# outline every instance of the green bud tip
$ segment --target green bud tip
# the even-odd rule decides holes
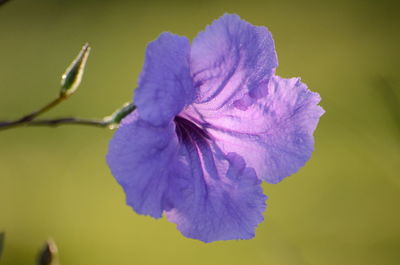
[[[44,244],[44,245],[40,252],[39,253],[38,257],[37,262],[38,265],[58,265],[58,250],[56,245],[54,241],[50,239]]]
[[[90,52],[90,47],[88,43],[86,43],[76,58],[66,70],[64,74],[62,75],[61,84],[60,96],[65,97],[70,95],[74,93],[77,89],[81,82],[84,71],[85,66]]]
[[[117,110],[111,115],[105,118],[105,119],[109,125],[110,128],[112,129],[116,128],[123,118],[124,118],[137,108],[136,107],[133,103],[129,102],[127,103],[125,103],[122,107]]]

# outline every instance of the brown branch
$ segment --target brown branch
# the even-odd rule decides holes
[[[113,123],[105,119],[101,120],[89,119],[76,118],[72,117],[67,117],[67,118],[45,119],[39,120],[35,120],[25,124],[27,126],[45,126],[56,127],[62,125],[66,125],[70,124],[75,125],[85,125],[99,127],[110,127]]]
[[[46,112],[57,105],[61,102],[67,98],[63,96],[59,96],[59,97],[53,100],[47,104],[43,107],[33,112],[23,116],[13,121],[8,121],[0,122],[0,130],[2,130],[16,127],[21,126],[25,124],[30,122],[40,115]]]

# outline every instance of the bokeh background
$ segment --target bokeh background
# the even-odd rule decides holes
[[[11,0],[0,8],[0,120],[16,118],[43,105],[57,94],[61,74],[87,40],[92,48],[82,86],[74,96],[45,116],[50,117],[72,115],[84,117],[103,117],[131,99],[143,61],[146,45],[163,31],[170,31],[192,38],[208,24],[226,12],[236,13],[251,23],[268,27],[273,34],[280,64],[276,72],[285,78],[298,76],[323,98],[321,104],[326,111],[315,133],[316,147],[312,159],[297,173],[276,185],[263,185],[269,197],[265,220],[259,227],[255,238],[247,241],[219,242],[208,244],[185,238],[176,230],[174,224],[137,215],[126,205],[123,192],[110,173],[105,162],[108,142],[114,132],[105,129],[71,126],[56,128],[21,128],[0,132],[0,230],[6,231],[6,244],[1,262],[8,265],[33,264],[37,252],[46,238],[53,237],[59,246],[61,265],[115,264],[172,265],[220,264],[326,265],[349,264],[355,265],[400,264],[400,40],[400,10],[395,1],[345,1],[251,0],[243,1],[221,0],[204,1],[42,0]]]

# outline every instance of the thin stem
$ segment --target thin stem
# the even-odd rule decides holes
[[[100,120],[92,119],[86,119],[70,117],[65,118],[49,119],[35,120],[25,124],[27,126],[46,126],[57,127],[57,126],[70,124],[75,125],[85,125],[99,127],[109,127],[113,124],[111,122],[105,119]]]
[[[126,103],[120,108],[111,115],[103,118],[104,119],[87,119],[83,118],[69,117],[46,119],[35,119],[36,117],[52,108],[62,101],[65,97],[60,96],[60,98],[54,100],[45,106],[38,110],[22,117],[14,121],[8,122],[0,122],[0,130],[4,130],[18,127],[27,126],[42,126],[57,127],[61,125],[82,125],[98,127],[114,129],[117,128],[122,119],[128,115],[136,109],[136,106],[130,102]]]
[[[57,105],[61,102],[67,98],[67,97],[60,95],[60,96],[50,102],[43,107],[33,112],[13,121],[5,122],[0,122],[0,130],[2,130],[12,128],[23,125],[30,122],[40,115],[46,112]]]

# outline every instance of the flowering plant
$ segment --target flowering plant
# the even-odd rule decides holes
[[[127,203],[138,213],[158,218],[165,214],[185,236],[206,242],[235,239],[248,239],[253,237],[255,228],[263,219],[266,198],[260,185],[262,180],[275,184],[294,173],[308,161],[313,150],[313,133],[323,110],[318,104],[320,100],[319,95],[308,90],[299,78],[284,79],[276,75],[277,58],[271,33],[264,27],[256,27],[246,22],[236,15],[226,14],[214,22],[196,37],[191,45],[187,38],[165,32],[148,45],[145,62],[133,100],[138,109],[125,118],[110,143],[107,159],[112,173],[125,191]]]
[[[163,33],[148,45],[145,62],[133,103],[128,103],[111,115],[99,120],[74,118],[63,118],[42,120],[38,117],[71,96],[78,89],[90,49],[87,43],[62,77],[60,93],[57,98],[38,110],[13,121],[0,121],[0,130],[26,125],[53,126],[64,124],[78,124],[114,128],[119,127],[109,145],[107,161],[112,173],[125,191],[127,203],[139,214],[160,218],[164,213],[185,236],[207,242],[236,239],[248,239],[253,237],[256,226],[262,221],[266,198],[260,185],[262,181],[277,183],[295,172],[309,160],[314,146],[313,133],[323,110],[318,104],[320,100],[319,94],[310,91],[298,78],[285,79],[275,75],[277,57],[271,33],[264,27],[253,26],[236,15],[226,14],[211,24],[190,43],[187,38],[169,33]]]

